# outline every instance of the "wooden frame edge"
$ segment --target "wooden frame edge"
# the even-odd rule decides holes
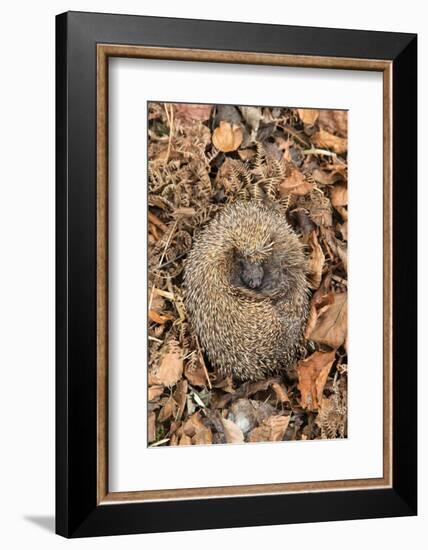
[[[97,58],[97,505],[106,505],[115,503],[231,497],[285,493],[391,488],[392,484],[392,258],[392,61],[247,52],[121,45],[98,43],[96,52]],[[120,492],[109,492],[108,487],[108,280],[108,153],[108,57],[126,57],[249,64],[280,65],[284,66],[375,71],[383,72],[383,209],[384,245],[383,279],[384,287],[383,305],[384,323],[383,350],[384,354],[383,383],[384,416],[383,421],[383,478],[251,485],[236,486]]]

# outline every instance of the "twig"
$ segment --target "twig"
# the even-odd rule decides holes
[[[150,445],[149,444],[149,448],[151,448],[155,447],[160,446],[170,441],[170,438],[166,438],[156,442]]]
[[[167,164],[169,159],[171,147],[172,138],[173,134],[174,114],[173,106],[171,103],[171,118],[169,118],[167,109],[166,104],[164,104],[165,110],[166,111],[169,124],[170,128],[168,146],[166,155],[164,161],[165,164]]]
[[[311,149],[303,150],[303,154],[306,155],[321,155],[328,156],[332,157],[340,163],[346,166],[346,162],[341,159],[337,154],[328,150],[315,148],[309,148]]]

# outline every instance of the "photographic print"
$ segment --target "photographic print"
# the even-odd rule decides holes
[[[269,106],[211,105],[149,101],[148,105],[148,440],[149,447],[293,441],[347,438],[347,241],[348,207],[347,184],[347,111]]]

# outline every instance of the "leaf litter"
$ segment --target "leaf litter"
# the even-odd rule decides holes
[[[347,438],[347,202],[347,111],[223,105],[182,104],[150,102],[148,109],[148,162],[149,185],[148,241],[149,245],[148,320],[148,444],[154,447],[166,446]],[[185,260],[195,236],[225,205],[238,199],[275,201],[306,247],[308,262],[308,284],[311,293],[310,308],[306,330],[306,356],[297,363],[294,376],[270,378],[262,381],[241,383],[228,378],[220,378],[206,358],[188,321],[183,301],[182,279]]]

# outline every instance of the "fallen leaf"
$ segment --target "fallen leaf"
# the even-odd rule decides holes
[[[154,225],[158,227],[164,232],[166,232],[168,229],[167,225],[160,220],[153,212],[149,211],[148,214],[148,218],[150,222]]]
[[[151,308],[149,311],[149,318],[150,320],[159,324],[163,324],[173,319],[174,318],[170,315],[163,315],[159,314],[156,310]]]
[[[252,149],[239,149],[238,152],[238,154],[242,161],[244,161],[244,162],[253,158],[256,154],[256,152]]]
[[[274,391],[278,400],[283,403],[285,402],[289,402],[289,398],[286,390],[283,384],[282,384],[278,382],[273,382],[272,384],[272,388]]]
[[[347,335],[347,293],[339,293],[333,295],[334,301],[331,305],[327,307],[325,311],[318,316],[315,326],[308,337],[313,341],[327,345],[333,348],[338,348],[344,343]]]
[[[205,445],[212,444],[213,442],[213,436],[211,430],[207,427],[204,426],[204,429],[197,431],[192,439],[193,444],[196,445]]]
[[[194,122],[199,121],[203,122],[209,120],[213,109],[213,105],[198,104],[182,103],[174,103],[175,112],[175,116],[183,122]]]
[[[346,152],[348,147],[347,139],[339,136],[334,135],[322,129],[321,129],[313,135],[312,139],[314,144],[319,148],[331,150],[338,154],[342,154]]]
[[[327,171],[316,168],[312,173],[312,178],[318,183],[322,185],[331,185],[339,181],[343,181],[344,177],[343,174],[337,171]]]
[[[318,121],[321,128],[331,133],[337,133],[343,137],[347,137],[347,119],[348,121],[347,111],[341,110],[319,110],[319,117]]]
[[[182,417],[183,413],[186,403],[186,399],[187,395],[188,385],[187,381],[183,379],[178,382],[173,397],[177,404],[177,408],[176,419],[180,419]]]
[[[188,362],[185,367],[184,372],[185,377],[187,378],[191,385],[196,386],[207,386],[207,378],[204,369],[199,360],[196,364],[192,364]]]
[[[178,343],[174,340],[170,340],[167,346],[168,351],[165,353],[160,362],[149,370],[149,385],[157,384],[162,384],[165,386],[172,386],[180,379],[183,373],[183,355]]]
[[[163,422],[171,417],[175,417],[174,416],[177,410],[177,404],[173,398],[174,397],[169,397],[164,405],[161,409],[158,416],[158,420],[159,422]]]
[[[242,431],[237,424],[232,421],[228,419],[222,418],[222,421],[224,429],[225,438],[227,443],[244,443],[244,436]]]
[[[163,393],[163,389],[164,389],[163,385],[153,385],[148,387],[148,400],[151,401],[157,398],[158,397]]]
[[[212,444],[212,433],[210,429],[204,424],[202,420],[199,411],[188,418],[183,427],[183,433],[192,438],[192,443],[196,445],[197,444]]]
[[[155,412],[150,412],[148,416],[148,441],[149,443],[153,442],[156,438],[156,419]]]
[[[300,401],[302,408],[312,410],[317,410],[321,402],[324,387],[330,370],[335,358],[335,350],[329,353],[325,353],[317,351],[307,358],[299,361],[296,368],[298,377],[298,388],[301,394]]]
[[[339,213],[343,220],[344,221],[348,221],[348,212],[346,208],[344,207],[336,207],[337,212]]]
[[[290,416],[285,416],[273,415],[263,421],[262,425],[252,430],[248,437],[249,442],[278,441],[282,441],[290,420]]]
[[[318,241],[316,231],[312,231],[309,237],[308,243],[310,252],[308,263],[308,270],[309,274],[308,279],[310,288],[316,289],[320,286],[325,259],[322,249]]]
[[[345,206],[348,204],[348,193],[346,184],[342,183],[338,183],[333,186],[330,192],[331,201],[332,205],[336,207]]]
[[[278,188],[280,194],[282,198],[290,194],[302,196],[312,191],[313,187],[312,183],[307,181],[302,173],[297,168],[293,167],[290,175],[285,178],[280,184]]]
[[[243,138],[243,133],[241,127],[236,125],[232,125],[228,122],[224,121],[220,121],[219,125],[214,131],[212,137],[212,141],[215,147],[220,151],[224,152],[228,152],[236,150],[242,142]]]
[[[179,446],[190,445],[192,444],[192,440],[191,437],[190,437],[184,433],[183,434],[180,439],[179,444]]]
[[[310,307],[308,319],[305,332],[305,339],[311,339],[311,334],[316,324],[319,315],[325,311],[330,305],[334,303],[334,292],[324,293],[324,289],[320,288],[313,296],[310,303]]]
[[[343,224],[339,224],[338,227],[344,241],[347,241],[348,239],[348,223],[346,220]]]
[[[318,119],[320,112],[318,109],[297,109],[298,114],[301,120],[304,124],[311,125],[311,126],[315,124],[315,123]]]

